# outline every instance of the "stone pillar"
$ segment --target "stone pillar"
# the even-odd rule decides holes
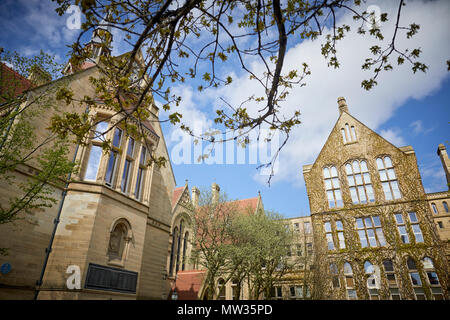
[[[447,184],[450,190],[450,161],[447,153],[446,148],[443,144],[439,144],[438,147],[437,153],[439,156],[441,160],[445,174],[446,174]]]
[[[199,199],[200,191],[197,187],[193,187],[192,190],[192,203],[195,208],[196,206],[197,208]]]
[[[341,114],[345,111],[347,113],[349,113],[348,108],[346,101],[344,97],[340,97],[339,96],[338,101],[339,114]]]
[[[215,183],[213,183],[212,186],[212,203],[217,203],[219,201],[219,197],[220,187]]]

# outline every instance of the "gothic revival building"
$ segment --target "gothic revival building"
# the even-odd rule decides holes
[[[334,299],[448,299],[448,264],[444,254],[445,245],[441,240],[428,203],[435,195],[427,195],[423,187],[414,150],[411,146],[397,147],[370,129],[351,115],[344,98],[339,98],[339,117],[324,146],[313,164],[303,166],[303,173],[309,199],[315,239],[316,258],[321,260],[322,269],[316,271],[328,277],[322,277],[327,284],[320,289],[323,298]],[[441,211],[446,209],[443,200]]]
[[[55,187],[52,195],[58,202],[52,207],[34,211],[30,214],[22,214],[17,222],[0,225],[0,246],[8,248],[9,255],[0,257],[0,265],[9,265],[9,270],[0,275],[0,299],[114,299],[166,299],[170,289],[166,274],[167,254],[172,221],[172,194],[176,184],[170,162],[164,167],[148,166],[147,161],[152,153],[157,157],[169,157],[161,128],[158,121],[158,108],[152,104],[148,106],[149,116],[148,121],[143,121],[143,137],[135,137],[119,124],[114,129],[108,130],[123,117],[97,99],[95,105],[88,107],[75,103],[68,106],[59,106],[64,111],[81,113],[88,112],[89,120],[96,124],[95,131],[100,134],[91,134],[86,145],[71,145],[68,157],[81,165],[79,171],[71,179],[64,189]],[[66,81],[73,92],[75,102],[87,95],[95,98],[96,93],[89,79],[101,76],[99,57],[111,54],[104,43],[112,40],[109,28],[98,27],[87,47],[92,53],[91,59],[77,66],[68,63],[62,78],[34,88],[28,94],[44,92],[61,81]],[[41,140],[47,136],[51,114],[42,111],[35,125],[36,138]],[[11,197],[20,194],[20,189],[0,180],[0,198],[3,204]],[[14,172],[20,182],[37,170],[29,166],[21,166]],[[112,149],[109,153],[102,150],[102,141],[112,140]],[[137,67],[140,61],[138,56],[136,62]],[[80,286],[75,285],[80,278]],[[70,284],[66,281],[72,276]]]

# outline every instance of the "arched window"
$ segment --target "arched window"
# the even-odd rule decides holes
[[[104,121],[100,121],[102,122],[98,122],[93,132],[93,136],[88,150],[89,154],[85,170],[84,176],[84,180],[92,181],[96,181],[102,155],[102,144],[106,139],[104,135],[108,128],[108,122]]]
[[[351,126],[351,130],[352,138],[353,141],[356,141],[357,137],[356,135],[356,131],[354,126]]]
[[[334,289],[340,288],[339,274],[338,269],[335,263],[331,263],[330,266],[330,272],[332,276],[332,285]]]
[[[435,271],[434,265],[432,259],[428,257],[424,257],[422,260],[423,267],[426,274],[428,283],[431,287],[431,291],[432,295],[435,300],[443,300],[443,296],[441,287],[439,279],[436,272]]]
[[[351,264],[349,262],[345,262],[344,265],[344,269],[345,283],[347,294],[347,298],[350,300],[356,300],[357,298],[355,287],[353,272]]]
[[[239,300],[240,296],[239,298],[240,293],[238,291],[238,280],[233,278],[231,286],[232,292],[232,300]]]
[[[442,203],[445,211],[447,213],[449,213],[449,209],[448,205],[446,201],[442,201],[444,202]]]
[[[377,166],[385,197],[386,200],[401,199],[401,194],[399,188],[397,179],[393,165],[390,157],[386,156],[385,157],[376,159]]]
[[[343,139],[344,144],[347,142],[345,130],[344,130],[342,127],[341,132]]]
[[[350,130],[348,123],[346,123],[345,126],[346,134],[348,138],[349,141],[353,140],[351,139]]]
[[[438,211],[435,203],[431,203],[432,209],[434,214],[438,214]]]
[[[369,294],[370,299],[373,300],[379,300],[379,294],[378,292],[379,284],[377,280],[376,269],[368,260],[364,264],[364,268],[367,279],[367,286]]]
[[[218,300],[226,300],[226,288],[224,279],[220,278],[218,281],[218,290],[219,288],[218,295]]]
[[[169,274],[172,275],[173,275],[174,266],[175,256],[176,251],[177,253],[177,249],[178,237],[179,237],[178,232],[178,227],[175,227],[174,232],[173,230],[172,238],[171,253],[169,265]]]
[[[417,268],[416,263],[411,257],[407,257],[407,266],[409,273],[410,279],[414,290],[415,296],[417,300],[425,300],[426,298],[424,290],[422,287],[422,283],[420,275]]]
[[[183,220],[181,220],[179,230],[180,228],[179,235],[177,241],[176,260],[176,273],[179,271],[181,251],[182,238],[183,234]]]
[[[343,203],[340,188],[338,174],[336,167],[332,166],[330,167],[325,167],[323,170],[325,188],[327,195],[328,203],[330,208],[338,207],[342,207]]]
[[[368,169],[366,161],[359,161],[355,160],[351,163],[347,163],[345,167],[346,168],[347,178],[348,183],[353,204],[357,204],[361,203],[364,204],[375,201],[374,194]]]
[[[182,265],[182,269],[184,272],[186,263],[187,255],[186,257],[188,243],[189,233],[190,232],[186,232],[184,236],[183,244],[183,248]]]
[[[383,260],[383,265],[389,288],[390,296],[392,300],[400,300],[401,298],[398,286],[396,275],[394,270],[394,266],[392,260]]]
[[[126,259],[128,248],[129,243],[131,239],[131,228],[128,222],[124,219],[120,219],[116,221],[110,231],[110,235],[107,254],[109,259],[108,263],[120,266],[123,266]]]

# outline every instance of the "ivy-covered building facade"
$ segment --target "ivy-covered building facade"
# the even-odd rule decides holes
[[[315,271],[328,275],[321,278],[325,284],[313,283],[320,291],[321,299],[399,299],[436,300],[449,299],[448,286],[449,267],[445,252],[446,242],[441,239],[420,175],[414,150],[411,146],[397,147],[392,144],[352,116],[349,112],[345,99],[341,97],[338,101],[340,115],[326,142],[314,163],[302,167],[309,200],[314,234],[315,257],[324,260],[317,264],[322,270]]]

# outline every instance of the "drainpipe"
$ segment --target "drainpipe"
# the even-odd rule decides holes
[[[46,253],[44,263],[41,272],[39,280],[36,281],[36,288],[35,293],[34,300],[37,300],[38,294],[39,294],[46,268],[48,262],[49,256],[51,252],[54,239],[60,219],[61,212],[64,204],[66,195],[67,195],[67,191],[71,178],[72,172],[69,172],[68,177],[67,175],[65,186],[62,192],[62,198],[60,202],[56,218],[54,220],[54,225],[52,233],[48,247],[45,250]],[[72,163],[75,163],[80,143],[77,143]],[[85,109],[85,113],[89,113],[89,106]]]

